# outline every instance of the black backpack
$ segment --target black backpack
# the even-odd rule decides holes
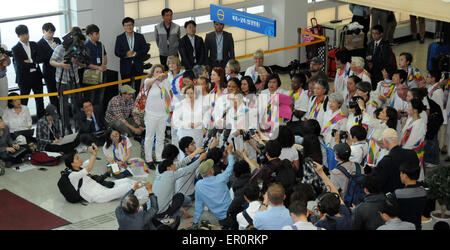
[[[57,184],[60,191],[67,201],[71,203],[77,203],[83,201],[84,199],[80,196],[79,191],[82,185],[83,180],[81,178],[78,183],[78,188],[76,191],[70,181],[69,176],[71,172],[67,169],[65,169],[65,170],[61,172],[61,176]]]
[[[345,204],[348,208],[352,207],[353,204],[356,205],[360,204],[363,200],[365,195],[364,190],[364,188],[362,184],[363,179],[365,175],[361,172],[361,168],[359,164],[358,163],[354,163],[356,166],[356,173],[352,176],[345,168],[340,165],[337,166],[336,169],[340,170],[349,180],[346,193],[344,195],[343,199]]]

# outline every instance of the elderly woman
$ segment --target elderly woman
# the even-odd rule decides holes
[[[324,137],[324,142],[332,147],[336,144],[335,143],[332,133],[333,130],[342,131],[346,129],[347,118],[341,110],[341,107],[344,101],[344,100],[341,94],[334,93],[329,96],[329,109],[325,113],[323,117],[323,121],[321,126],[322,130],[321,133]]]
[[[305,116],[307,116],[307,119],[313,119],[318,120],[319,124],[323,124],[323,120],[325,112],[329,109],[328,104],[329,100],[327,95],[329,91],[329,87],[328,82],[322,79],[318,78],[314,83],[314,95],[310,98],[308,106],[308,110]]]
[[[362,79],[362,81],[366,81],[370,83],[371,83],[370,73],[367,72],[364,68],[365,62],[363,58],[361,57],[352,57],[351,59],[350,72],[349,76],[354,75],[355,75]]]
[[[241,69],[240,63],[236,60],[234,59],[230,59],[226,65],[225,70],[227,80],[229,80],[232,78],[238,78],[240,81],[242,77],[239,73]]]
[[[262,66],[264,67],[260,67],[258,71],[259,72],[258,75],[256,82],[255,80],[255,84],[258,93],[262,91],[265,87],[265,86],[268,76],[272,74],[272,72],[271,68],[267,66]]]
[[[259,98],[260,119],[261,125],[264,130],[268,130],[274,133],[274,128],[278,126],[282,120],[280,119],[279,112],[279,99],[277,94],[281,94],[288,95],[287,91],[280,88],[281,84],[281,80],[277,74],[273,74],[268,77],[267,82],[267,88],[260,93]]]
[[[254,65],[253,65],[246,69],[245,76],[250,76],[254,82],[257,81],[259,74],[259,69],[264,66],[264,52],[261,50],[257,50],[254,54]]]

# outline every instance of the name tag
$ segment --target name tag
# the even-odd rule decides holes
[[[97,64],[101,64],[101,58],[97,58]]]

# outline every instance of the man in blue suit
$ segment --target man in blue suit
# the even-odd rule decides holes
[[[130,78],[132,76],[138,76],[142,75],[144,70],[143,65],[144,64],[143,60],[144,56],[149,52],[150,47],[147,43],[143,35],[138,33],[134,32],[134,18],[126,17],[122,22],[125,32],[116,38],[115,51],[115,55],[120,58],[120,70],[121,78],[124,79]],[[135,82],[135,88],[138,93],[140,89],[140,80]],[[132,83],[126,83],[130,85]]]

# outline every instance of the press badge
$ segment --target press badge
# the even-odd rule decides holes
[[[97,60],[97,64],[101,64],[101,58],[98,57]]]

